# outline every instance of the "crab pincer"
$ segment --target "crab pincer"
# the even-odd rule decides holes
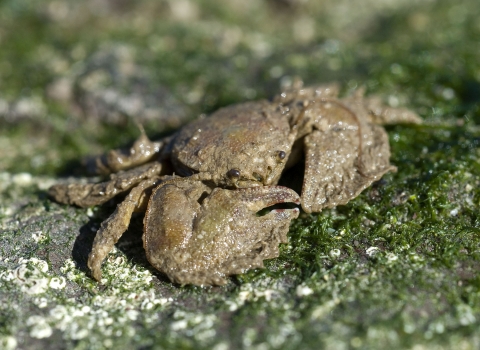
[[[145,219],[144,245],[148,259],[153,266],[167,275],[171,280],[181,284],[214,285],[225,285],[227,276],[244,272],[251,268],[263,267],[263,260],[279,256],[278,244],[287,242],[287,234],[291,220],[298,217],[299,209],[273,209],[263,216],[256,215],[259,211],[279,203],[291,202],[299,204],[300,198],[296,192],[288,188],[280,186],[263,186],[230,190],[216,187],[212,190],[202,183],[183,180],[163,183],[154,192],[151,197]]]

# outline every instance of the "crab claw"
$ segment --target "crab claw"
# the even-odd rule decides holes
[[[291,220],[298,217],[299,209],[275,209],[262,216],[256,215],[260,210],[279,203],[290,202],[299,204],[299,197],[293,190],[278,186],[249,188],[230,190],[215,188],[213,191],[200,182],[181,180],[164,183],[157,188],[151,197],[145,218],[144,245],[148,259],[153,266],[167,275],[171,280],[181,284],[212,285],[221,285],[226,283],[226,276],[241,273],[251,268],[263,267],[263,260],[279,256],[278,244],[287,242],[287,234]]]

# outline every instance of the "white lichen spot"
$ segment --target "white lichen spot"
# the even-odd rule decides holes
[[[418,263],[416,264],[422,263],[424,262],[424,258],[413,252],[412,251],[409,255],[410,261],[413,263]]]
[[[393,95],[389,95],[387,100],[389,105],[392,107],[398,107],[400,102],[397,96]]]
[[[373,257],[379,253],[380,251],[381,250],[377,247],[374,246],[370,247],[366,249],[366,253],[369,257]]]
[[[86,306],[81,307],[80,311],[81,309],[81,311],[84,315],[89,313],[91,312],[91,308],[89,306],[85,305]]]
[[[127,310],[126,314],[127,318],[131,320],[132,321],[138,320],[137,319],[139,315],[139,312],[136,310]]]
[[[154,305],[150,300],[144,300],[141,305],[141,309],[144,310],[149,310],[153,309]]]
[[[110,339],[105,339],[103,342],[104,347],[107,348],[111,348],[113,345],[113,341]]]
[[[20,286],[22,292],[33,295],[43,293],[48,289],[50,278],[47,274],[48,269],[48,265],[45,261],[35,258],[27,259],[19,258],[19,264],[15,269],[1,273],[1,278],[6,281],[10,281]]]
[[[182,330],[187,328],[188,324],[187,320],[180,320],[171,323],[170,327],[173,331],[177,331]]]
[[[243,339],[242,339],[244,347],[249,348],[251,347],[254,341],[257,336],[257,332],[255,329],[249,328],[250,329],[246,329],[244,333]]]
[[[17,348],[17,341],[15,337],[7,335],[8,336],[0,336],[0,348],[6,350],[13,350]]]
[[[281,348],[284,344],[287,339],[296,333],[296,331],[292,323],[285,323],[280,325],[276,331],[277,332],[273,332],[267,336],[268,344],[268,348]]]
[[[41,316],[35,315],[29,317],[26,322],[27,326],[31,327],[30,330],[30,336],[34,338],[41,339],[50,337],[52,334],[52,329],[45,318]]]
[[[0,172],[0,189],[4,189],[8,187],[6,186],[9,185],[10,181],[10,174],[7,172]]]
[[[1,209],[0,213],[7,217],[12,215],[14,213],[13,208],[9,207],[5,207],[7,208],[1,208]]]
[[[176,20],[181,21],[193,21],[197,19],[199,15],[200,10],[195,2],[187,0],[177,0],[173,1],[169,1],[170,8],[172,17]]]
[[[15,185],[22,186],[27,186],[31,184],[32,182],[32,178],[31,174],[27,173],[20,173],[12,176],[12,181]]]
[[[400,246],[400,249],[403,251],[410,249],[411,246],[407,243],[403,244],[405,245]]]
[[[298,285],[296,289],[296,295],[299,297],[307,296],[313,294],[314,290],[309,287],[302,284],[300,285]]]
[[[41,231],[37,231],[32,233],[32,239],[37,243],[42,243],[46,241],[47,241],[48,237]]]
[[[455,97],[455,93],[453,89],[449,88],[444,88],[442,92],[442,97],[446,100],[450,100],[454,98]]]
[[[340,303],[340,300],[337,298],[330,300],[325,303],[321,305],[316,307],[312,312],[311,317],[312,320],[317,320],[322,318],[326,315],[330,313],[330,312],[334,307]]]
[[[134,265],[123,256],[115,256],[117,253],[112,253],[107,259],[103,269],[103,277],[101,283],[106,285],[110,284],[113,286],[122,286],[122,290],[141,290],[150,285],[153,278],[152,274],[146,269]]]
[[[432,329],[435,333],[440,334],[444,333],[445,329],[445,325],[440,321],[439,321],[432,323],[431,326]]]
[[[159,306],[163,306],[168,304],[172,302],[174,300],[171,298],[164,298],[156,299],[145,298],[141,299],[143,300],[141,304],[141,309],[145,310],[149,310],[152,309],[158,305]]]
[[[46,273],[48,270],[49,269],[48,264],[47,262],[40,259],[34,258],[26,259],[20,258],[19,261],[19,263],[32,263],[32,265],[37,267],[41,272]]]
[[[42,190],[46,190],[50,188],[53,184],[55,184],[57,180],[53,178],[49,178],[37,177],[33,178],[38,181],[36,181],[36,182],[38,189]]]
[[[62,267],[61,266],[60,271],[66,275],[66,279],[70,281],[79,283],[80,282],[84,281],[88,278],[84,273],[77,269],[75,263],[70,259],[66,259]]]
[[[113,302],[109,306],[104,305],[100,308],[87,305],[76,304],[66,305],[57,305],[50,311],[49,315],[50,323],[55,325],[55,327],[63,332],[66,338],[75,340],[87,338],[92,330],[99,331],[106,337],[112,336],[115,332],[123,332],[130,334],[132,330],[129,328],[129,324],[137,319],[141,313],[134,309],[128,309]],[[130,306],[135,307],[135,305]]]
[[[222,342],[220,343],[219,343],[213,346],[212,350],[226,350],[230,349],[230,347],[228,343]]]
[[[49,288],[56,289],[63,289],[66,285],[66,281],[64,277],[51,276],[47,262],[36,258],[32,258],[28,259],[20,258],[18,262],[18,266],[14,269],[5,271],[0,274],[0,279],[1,279],[7,282],[11,282],[19,286],[21,291],[27,294],[35,295],[47,292]],[[40,308],[47,306],[47,300],[44,298],[36,298],[36,303]]]
[[[63,265],[60,269],[61,272],[65,274],[73,269],[75,269],[75,265],[74,261],[70,259],[66,259]]]
[[[71,332],[70,335],[71,339],[77,340],[86,338],[89,334],[89,330],[85,328],[81,328]]]
[[[44,308],[48,306],[48,300],[46,298],[42,297],[38,298],[33,299],[34,304],[35,304],[40,308]]]
[[[231,300],[227,300],[225,303],[227,306],[229,311],[232,312],[236,311],[244,303],[239,303]]]
[[[176,310],[173,316],[175,321],[170,324],[170,329],[178,334],[186,333],[193,334],[197,341],[201,341],[202,342],[215,337],[216,333],[214,326],[217,320],[217,316],[212,314],[200,314],[188,312],[181,310]]]
[[[50,288],[57,289],[64,289],[66,285],[66,281],[64,277],[54,277],[52,278],[51,279],[49,285]]]
[[[460,324],[464,326],[471,325],[469,324],[473,324],[476,322],[476,318],[473,313],[471,307],[465,304],[460,304],[456,309],[459,321]]]
[[[94,295],[87,300],[87,304],[78,304],[75,299],[61,300],[61,305],[57,305],[51,309],[46,319],[48,324],[62,332],[65,339],[77,340],[87,338],[94,332],[100,332],[105,338],[124,335],[133,336],[134,330],[130,325],[142,317],[147,318],[141,310],[153,309],[158,305],[165,305],[173,301],[171,298],[156,298],[154,290],[150,283],[151,275],[149,271],[140,271],[122,256],[111,255],[105,267],[108,284],[102,292]],[[68,258],[59,271],[67,275],[67,279],[79,283],[84,283],[87,279],[84,273],[79,271],[72,260]],[[49,288],[65,288],[66,279],[62,277],[54,277],[49,280]]]
[[[416,328],[415,324],[410,322],[405,322],[403,328],[404,332],[407,334],[413,334],[411,333],[415,332]]]
[[[267,302],[271,301],[276,292],[275,290],[267,289],[265,290],[259,290],[255,292],[255,295],[257,299],[264,297]]]
[[[341,253],[340,249],[332,249],[331,251],[330,249],[329,255],[332,259],[336,259],[340,257]]]
[[[457,207],[457,208],[452,209],[449,214],[451,215],[449,216],[457,216],[459,212],[460,208]]]
[[[386,254],[387,262],[389,263],[393,263],[397,261],[398,260],[398,256],[393,253],[390,252]]]
[[[234,311],[245,304],[248,301],[257,301],[262,298],[266,301],[275,303],[275,300],[277,300],[281,294],[281,290],[279,290],[277,285],[274,289],[268,288],[267,287],[269,284],[266,280],[262,287],[251,284],[246,284],[242,285],[240,292],[238,294],[236,299],[231,299],[225,302],[230,311]]]

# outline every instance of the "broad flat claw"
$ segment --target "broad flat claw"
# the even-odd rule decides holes
[[[250,188],[233,190],[216,188],[212,191],[200,182],[174,181],[158,186],[151,198],[145,219],[144,245],[149,262],[173,281],[183,284],[209,285],[214,284],[220,285],[226,283],[225,276],[241,273],[251,268],[263,267],[263,259],[278,257],[278,244],[287,241],[287,234],[291,220],[297,217],[299,213],[298,208],[273,210],[264,216],[256,216],[259,210],[278,203],[289,202],[299,203],[299,197],[293,190],[279,186]],[[201,204],[198,202],[208,194]]]

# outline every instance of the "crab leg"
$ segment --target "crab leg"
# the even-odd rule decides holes
[[[365,122],[356,110],[352,110],[340,102],[332,103],[325,101],[325,103],[315,105],[309,113],[317,115],[313,130],[304,140],[306,164],[304,182],[302,192],[302,208],[307,212],[318,212],[327,207],[332,207],[346,203],[356,196],[373,182],[379,180],[382,175],[389,171],[397,169],[389,164],[390,151],[387,134],[381,127]]]
[[[101,156],[89,160],[88,165],[93,171],[95,173],[104,175],[132,168],[144,164],[153,160],[157,157],[162,150],[163,146],[168,143],[169,139],[162,140],[157,142],[152,142],[147,136],[142,126],[139,123],[138,127],[140,128],[141,134],[131,147],[128,149],[114,149]]]
[[[148,259],[153,266],[167,275],[171,280],[181,284],[191,283],[199,285],[226,284],[225,276],[242,272],[250,268],[263,267],[263,259],[278,257],[278,244],[286,241],[290,221],[298,216],[298,208],[271,210],[267,215],[257,216],[257,211],[277,203],[290,202],[299,203],[299,196],[292,190],[279,186],[247,188],[232,190],[217,188],[212,190],[199,181],[180,180],[163,182],[151,196],[145,219],[144,245]]]
[[[113,247],[128,228],[132,214],[137,209],[143,206],[145,199],[145,192],[158,184],[161,179],[157,177],[142,181],[135,187],[134,187],[122,202],[118,204],[116,209],[112,215],[102,223],[100,229],[98,230],[94,240],[92,250],[88,258],[88,267],[90,268],[92,275],[97,281],[101,281],[101,264]]]
[[[290,89],[287,89],[280,94],[274,97],[273,102],[275,103],[279,103],[285,106],[291,104],[292,102],[305,101],[309,101],[314,100],[320,98],[336,98],[339,93],[340,87],[338,83],[329,83],[315,86],[307,87],[299,86],[295,86]]]
[[[395,108],[382,105],[380,99],[375,97],[372,97],[365,100],[366,107],[367,107],[370,113],[370,117],[372,122],[376,124],[382,125],[405,124],[422,124],[422,119],[414,112],[405,108]]]
[[[115,196],[119,194],[127,191],[138,184],[147,179],[154,178],[161,173],[162,167],[161,163],[151,163],[123,172],[116,174],[112,174],[109,181],[93,184],[61,184],[53,185],[49,190],[49,194],[54,200],[58,202],[82,207],[86,207],[103,204]]]
[[[405,108],[394,108],[383,104],[381,99],[377,96],[372,96],[365,98],[364,96],[365,88],[360,88],[352,95],[343,99],[342,102],[348,106],[364,119],[372,123],[380,125],[407,124],[421,124],[422,120],[416,113]]]
[[[335,99],[338,95],[340,87],[338,83],[325,84],[311,87],[302,88],[303,82],[299,86],[295,86],[291,89],[288,89],[275,97],[273,101],[274,103],[278,103],[283,113],[289,120],[291,127],[295,126],[297,138],[301,138],[311,131],[312,121],[309,117],[305,115],[306,107],[314,101],[325,99]]]

